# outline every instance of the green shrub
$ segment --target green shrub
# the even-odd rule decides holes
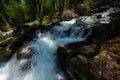
[[[79,72],[81,73],[78,73],[77,78],[77,80],[88,80],[88,76],[83,73]]]

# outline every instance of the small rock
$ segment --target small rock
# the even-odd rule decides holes
[[[34,49],[30,46],[24,46],[26,47],[22,47],[17,53],[17,58],[20,59],[30,59],[34,53],[33,50]]]

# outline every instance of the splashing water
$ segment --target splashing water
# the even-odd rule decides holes
[[[83,25],[80,26],[76,25],[76,20],[78,19],[73,19],[69,21],[65,21],[61,22],[59,26],[57,26],[57,25],[50,30],[45,33],[39,33],[37,34],[38,36],[35,40],[28,43],[26,47],[21,48],[21,51],[19,52],[23,53],[23,56],[26,53],[32,54],[32,57],[30,58],[24,58],[26,57],[19,59],[17,59],[17,53],[13,56],[9,62],[4,65],[0,67],[0,80],[56,80],[65,79],[64,77],[59,74],[56,73],[57,68],[56,65],[56,51],[59,46],[63,46],[70,43],[84,41],[89,34],[91,33],[91,28],[90,30],[87,35],[86,35],[83,37],[84,30],[93,26],[93,24],[97,23],[99,21],[95,16],[97,15],[95,15],[91,16],[81,17],[82,20],[80,20],[88,26],[84,26],[84,28],[80,27]],[[102,14],[102,19],[103,17],[104,21],[108,22],[110,18],[108,18],[108,15],[109,11],[106,11],[108,12]],[[29,50],[31,48],[34,50]]]

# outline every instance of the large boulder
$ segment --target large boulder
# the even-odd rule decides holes
[[[68,74],[71,78],[73,80],[73,79],[80,80],[88,79],[91,80],[119,80],[120,76],[119,77],[120,71],[120,63],[119,65],[120,59],[120,54],[119,56],[120,51],[119,48],[120,48],[119,44],[120,38],[115,38],[105,43],[100,46],[99,44],[85,44],[78,42],[80,43],[74,43],[67,45],[64,47],[62,47],[58,48],[57,52],[60,63],[62,67]]]
[[[103,43],[107,40],[109,40],[113,38],[114,37],[118,37],[120,33],[120,29],[119,28],[120,22],[118,20],[114,20],[112,21],[108,24],[102,24],[94,26],[92,32],[90,36],[88,36],[86,40],[88,40],[86,41],[90,43],[101,44]]]
[[[78,78],[78,74],[81,73],[85,72],[87,74],[86,72],[90,71],[89,70],[90,65],[89,58],[85,56],[87,56],[93,54],[95,54],[95,49],[93,48],[97,46],[93,45],[90,46],[86,44],[88,43],[84,42],[77,42],[79,43],[75,43],[69,44],[64,47],[62,47],[58,48],[57,52],[59,61],[62,68],[68,73],[69,77],[71,77],[72,80],[75,78],[77,79]],[[88,74],[92,75],[89,73],[88,73]],[[86,46],[83,46],[84,45]]]

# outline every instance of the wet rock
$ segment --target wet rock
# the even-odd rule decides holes
[[[106,39],[107,41],[108,34],[109,36],[110,31],[111,27],[110,29],[110,24],[99,24],[101,25],[94,26],[91,34],[86,38],[87,42],[92,43],[92,42],[95,43],[100,44],[104,42]],[[106,34],[106,35],[105,36],[105,34]]]
[[[91,66],[91,62],[90,62],[90,59],[82,55],[78,55],[74,57],[70,60],[70,64],[69,64],[70,67],[69,67],[69,70],[74,77],[74,78],[78,78],[78,75],[79,73],[82,73],[88,77],[89,77],[89,80],[96,80],[95,77],[90,73],[89,69],[90,69],[90,66]],[[76,80],[79,80],[80,78]],[[90,77],[89,76],[90,76]],[[83,78],[83,77],[82,77]]]
[[[28,46],[24,46],[26,47],[22,47],[22,48],[18,50],[17,54],[17,58],[20,59],[30,59],[34,53],[33,48],[34,47]]]
[[[101,47],[95,44],[78,45],[74,43],[73,42],[71,46],[70,44],[59,50],[59,56],[62,67],[67,71],[68,75],[73,79],[79,80],[84,78],[88,78],[90,80],[119,80],[120,76],[119,78],[120,70],[120,65],[119,63],[120,57],[118,53],[119,53],[119,49],[118,48],[119,46],[117,45],[120,39],[118,38],[116,38],[116,39],[104,44],[105,45]],[[84,76],[83,77],[79,77],[82,75],[84,74]],[[113,49],[114,46],[114,51]],[[115,53],[118,52],[117,54]],[[73,55],[74,54],[76,55]]]
[[[90,56],[95,55],[98,49],[97,50],[97,45],[95,44],[91,45],[82,46],[79,50],[78,53],[84,55]]]
[[[92,28],[88,28],[88,29],[89,30],[85,29],[82,35],[83,38],[84,36],[85,41],[87,37],[91,35],[92,31]],[[85,31],[85,30],[87,30],[86,34]]]
[[[119,80],[120,68],[120,57],[119,52],[120,54],[119,46],[120,38],[119,40],[120,32],[119,25],[119,21],[115,20],[107,24],[100,24],[93,27],[93,31],[92,31],[91,35],[86,38],[87,44],[86,42],[74,43],[66,45],[65,47],[60,50],[59,51],[59,56],[58,56],[60,59],[61,65],[69,75],[72,79],[74,79],[79,80],[84,78],[82,77],[81,79],[81,73],[87,76],[89,80]],[[88,33],[89,30],[86,30],[84,33],[84,35]],[[107,41],[109,42],[106,42]]]
[[[71,71],[75,71],[76,69],[80,70],[80,69],[84,71],[85,69],[87,71],[88,68],[84,68],[87,66],[80,66],[83,65],[87,65],[88,59],[85,57],[81,55],[76,55],[78,56],[73,57],[70,62],[70,69]],[[87,67],[89,67],[88,65]]]
[[[31,61],[32,63],[31,59],[22,59],[20,62],[20,66],[22,71],[26,71],[31,68]]]
[[[95,16],[89,16],[91,17],[86,16],[82,16],[84,17],[79,17],[81,18],[77,19],[76,23],[78,26],[83,25],[81,26],[90,25],[94,26],[94,24],[98,24],[99,23],[99,19]]]
[[[68,54],[73,57],[79,54],[84,55],[84,56],[89,56],[89,57],[95,56],[97,53],[99,49],[99,47],[96,44],[91,44],[91,45],[90,44],[88,45],[88,43],[84,42],[83,40],[82,42],[72,43],[65,46],[63,50],[65,49]],[[62,51],[62,49],[60,51]],[[59,50],[59,49],[58,50]],[[65,52],[64,52],[65,53]],[[62,54],[61,55],[62,55]]]
[[[65,62],[68,62],[66,60],[69,60],[70,57],[70,54],[67,52],[67,49],[65,47],[61,47],[57,49],[57,53],[58,54],[57,56],[60,62],[60,64],[65,63],[68,64],[68,63]],[[65,59],[66,59],[66,60]]]
[[[49,26],[39,25],[33,24],[35,25],[29,26],[23,25],[19,25],[19,28],[14,31],[14,37],[16,37],[16,40],[15,38],[10,47],[12,55],[13,54],[19,49],[19,48],[23,46],[25,42],[31,41],[33,38],[34,37],[35,37],[37,32],[41,31],[42,32],[49,30]],[[25,28],[24,29],[24,27],[25,27]]]
[[[71,43],[65,46],[66,48],[73,49],[77,49],[84,45],[87,45],[87,42],[83,41],[79,42],[73,43]]]
[[[62,71],[58,71],[56,75],[57,76],[57,80],[67,80],[67,77],[66,77],[64,72]]]

